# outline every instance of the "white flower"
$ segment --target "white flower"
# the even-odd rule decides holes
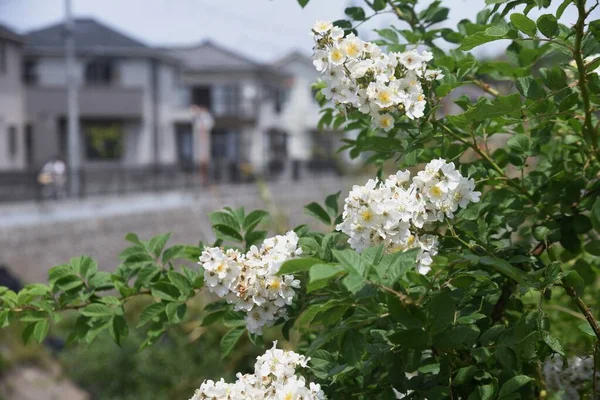
[[[385,114],[379,114],[373,118],[375,122],[376,126],[382,129],[387,132],[388,131],[389,131],[393,128],[394,124],[394,120],[393,116],[387,113],[383,113]]]
[[[335,27],[331,28],[330,23],[317,22],[314,32],[315,48],[313,64],[317,70],[325,75],[324,80],[327,86],[322,91],[326,98],[336,104],[343,104],[346,110],[353,108],[365,114],[371,114],[373,124],[381,126],[382,119],[379,115],[383,109],[395,119],[396,115],[405,115],[410,119],[423,118],[426,105],[422,82],[440,80],[443,76],[439,70],[428,70],[425,64],[433,58],[432,53],[415,49],[402,53],[384,54],[376,44],[363,41],[352,33],[344,38],[342,29]],[[387,117],[382,121],[389,121]]]
[[[226,299],[229,304],[234,304],[234,311],[243,311],[247,314],[245,318],[248,330],[253,333],[261,334],[263,327],[273,325],[279,318],[286,317],[285,307],[291,305],[295,294],[295,289],[300,288],[300,281],[295,279],[293,275],[277,276],[280,267],[287,260],[301,255],[302,249],[298,247],[298,237],[295,232],[291,231],[285,235],[272,237],[265,240],[260,248],[253,245],[245,255],[231,249],[224,253],[220,248],[208,248],[204,250],[200,258],[200,263],[204,269],[204,276],[207,288],[219,297]]]
[[[333,25],[331,22],[327,21],[317,21],[313,27],[313,31],[314,31],[320,34],[324,34],[328,32],[333,29]]]
[[[474,180],[463,177],[453,164],[441,159],[436,159],[427,164],[424,169],[411,179],[410,171],[399,171],[382,182],[370,180],[363,186],[354,185],[345,201],[342,222],[335,227],[349,236],[348,244],[358,252],[378,244],[383,244],[386,252],[390,253],[415,248],[419,249],[416,268],[419,273],[425,274],[429,272],[439,245],[437,236],[429,234],[419,235],[416,232],[430,222],[453,218],[459,206],[464,208],[471,202],[478,202],[480,193],[475,191]]]

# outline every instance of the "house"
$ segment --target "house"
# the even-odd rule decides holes
[[[176,60],[93,19],[76,19],[74,23],[74,35],[76,46],[76,65],[75,75],[78,82],[78,97],[81,137],[81,158],[83,168],[159,165],[176,163],[176,154],[172,107],[177,94],[179,66]],[[31,136],[31,167],[37,168],[53,155],[67,158],[67,125],[66,72],[64,39],[65,25],[61,23],[30,32],[25,37],[23,72],[25,87],[27,130]]]
[[[21,78],[23,43],[23,38],[5,26],[0,25],[0,170],[16,170],[23,169],[27,165],[30,154],[28,150],[31,138],[25,128],[25,103],[24,90]]]
[[[178,146],[179,161],[183,163],[197,161],[197,152],[189,152],[190,143],[198,142],[198,138],[188,117],[192,106],[202,107],[208,110],[214,118],[214,124],[210,137],[210,156],[214,171],[221,171],[239,167],[248,169],[255,173],[262,173],[283,163],[287,157],[287,148],[285,134],[275,122],[274,116],[279,112],[283,98],[282,85],[286,77],[270,66],[256,62],[210,41],[206,41],[192,46],[166,48],[166,51],[181,62],[182,72],[179,91],[179,101],[175,115],[175,128]],[[199,148],[193,143],[192,148]]]

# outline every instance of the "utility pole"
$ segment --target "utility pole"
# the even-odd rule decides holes
[[[65,0],[65,51],[66,73],[67,97],[67,118],[68,140],[68,164],[70,188],[70,192],[71,196],[75,197],[79,195],[80,185],[80,152],[79,119],[78,90],[78,78],[76,69],[75,46],[75,25],[72,15],[72,0]]]

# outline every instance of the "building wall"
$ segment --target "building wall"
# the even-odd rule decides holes
[[[85,109],[80,109],[80,120],[105,119],[122,121],[125,134],[124,143],[124,154],[120,161],[91,161],[86,159],[83,133],[80,138],[81,148],[80,152],[83,165],[91,166],[95,165],[120,164],[127,166],[138,166],[156,163],[171,164],[175,162],[175,148],[172,118],[173,102],[175,98],[175,67],[157,61],[157,68],[159,105],[157,110],[159,117],[158,125],[159,133],[158,147],[159,151],[158,160],[154,159],[154,140],[155,112],[153,104],[153,92],[155,88],[153,84],[152,60],[148,59],[119,58],[115,60],[114,83],[106,88],[117,97],[127,92],[139,103],[122,111],[111,109],[111,102],[106,100],[98,104],[93,114],[87,113]],[[60,148],[59,120],[66,118],[66,103],[60,111],[34,113],[28,110],[28,117],[35,135],[34,148],[35,166],[40,167],[49,157],[58,155],[66,158]],[[66,68],[64,59],[59,57],[39,57],[36,62],[37,82],[27,93],[31,96],[39,96],[43,89],[66,90]],[[79,59],[75,65],[80,89],[80,100],[84,93],[104,87],[87,86],[84,81],[85,59]],[[28,102],[33,103],[37,99],[29,98]],[[106,107],[106,113],[102,113],[102,107]]]
[[[26,168],[25,118],[24,115],[24,92],[21,77],[21,70],[22,50],[21,46],[11,41],[5,41],[7,59],[6,72],[4,73],[0,72],[0,170],[17,170]],[[14,154],[11,154],[11,149],[9,145],[9,127],[16,127],[16,132]]]

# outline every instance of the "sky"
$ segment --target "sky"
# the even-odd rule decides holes
[[[354,4],[365,4],[359,0],[311,0],[303,10],[295,0],[72,0],[74,15],[78,17],[94,18],[136,39],[153,46],[177,45],[191,45],[207,38],[258,61],[267,62],[275,60],[295,49],[310,55],[312,47],[309,31],[316,19],[333,20],[343,17],[345,7]],[[64,0],[0,0],[0,21],[21,33],[60,22],[64,17]],[[443,5],[450,8],[450,16],[445,26],[454,26],[463,18],[474,19],[477,12],[483,8],[485,0],[442,0]],[[359,32],[368,36],[374,28],[381,28],[395,21],[392,15],[384,15],[362,26]],[[488,56],[501,52],[505,44],[495,42],[477,50],[479,55]],[[561,21],[567,24],[574,23],[576,16],[575,7],[569,5]],[[600,18],[600,11],[595,11],[595,18]],[[429,4],[430,0],[424,0],[423,4]],[[548,11],[532,13],[539,15]],[[557,6],[561,1],[554,0]]]

